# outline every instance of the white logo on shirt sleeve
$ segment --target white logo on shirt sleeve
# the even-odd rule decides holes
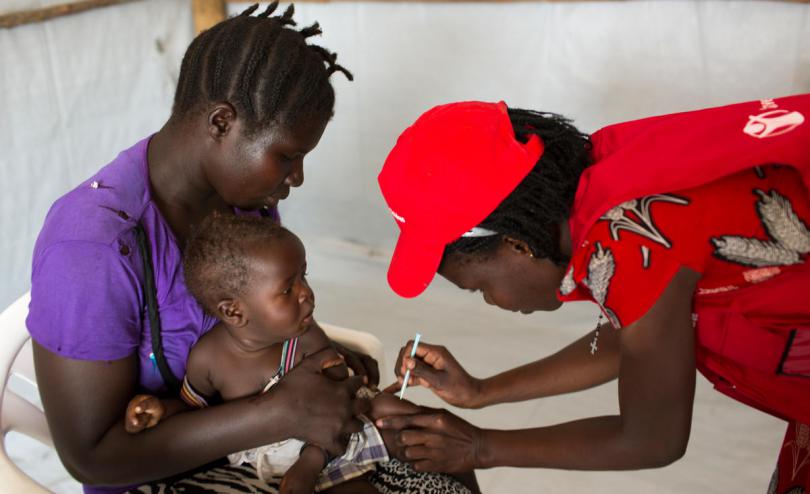
[[[753,137],[762,138],[773,137],[784,134],[793,130],[804,122],[804,117],[800,112],[780,109],[776,109],[763,112],[757,115],[750,115],[748,121],[743,130],[743,132]]]
[[[406,223],[405,218],[398,214],[396,212],[389,208],[389,210],[394,218],[399,222],[402,223]]]

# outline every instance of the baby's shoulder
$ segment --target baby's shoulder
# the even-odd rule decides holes
[[[189,354],[187,365],[187,371],[190,372],[213,367],[215,363],[222,360],[220,357],[223,349],[222,340],[223,333],[225,329],[220,321],[210,330],[201,336],[192,347]]]

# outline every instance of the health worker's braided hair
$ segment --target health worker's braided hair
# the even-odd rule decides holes
[[[337,55],[320,46],[307,44],[306,39],[322,33],[318,22],[299,30],[292,29],[297,23],[293,20],[294,6],[290,5],[282,15],[271,16],[278,6],[278,1],[274,1],[262,12],[252,17],[260,5],[255,4],[236,16],[221,22],[201,33],[192,41],[183,58],[173,109],[173,117],[181,118],[191,113],[203,111],[210,102],[226,101],[234,106],[246,125],[245,134],[252,135],[274,124],[282,124],[289,129],[304,119],[332,117],[335,94],[328,77],[335,72],[342,72],[349,80],[353,80],[352,73],[336,63]]]
[[[469,254],[484,258],[492,254],[506,236],[526,242],[536,258],[547,258],[562,266],[569,261],[562,253],[559,246],[560,239],[558,225],[569,217],[580,175],[592,163],[590,137],[573,126],[569,120],[557,114],[510,108],[508,112],[517,139],[525,144],[532,133],[542,138],[545,148],[544,153],[530,172],[500,205],[478,226],[499,233],[488,237],[463,237],[446,246],[444,257],[454,253]]]

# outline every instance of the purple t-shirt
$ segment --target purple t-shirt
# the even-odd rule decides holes
[[[183,275],[181,251],[173,233],[151,197],[148,174],[146,138],[118,155],[116,159],[54,203],[47,216],[34,248],[31,296],[27,326],[33,339],[48,350],[65,357],[83,360],[117,360],[137,353],[139,362],[139,385],[152,392],[166,390],[159,371],[150,356],[152,349],[146,304],[143,294],[143,267],[134,229],[138,222],[144,227],[151,251],[164,352],[170,368],[180,380],[184,376],[187,357],[193,344],[216,323],[216,319],[205,313],[186,288]],[[85,493],[122,492],[126,487],[104,488],[85,486]]]

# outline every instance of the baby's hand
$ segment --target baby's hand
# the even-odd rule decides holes
[[[315,490],[317,480],[320,473],[324,466],[325,459],[323,454],[317,447],[309,446],[303,449],[299,458],[290,468],[284,476],[280,484],[280,494],[312,494]]]
[[[140,432],[144,429],[153,427],[159,422],[164,415],[166,411],[164,404],[157,397],[150,395],[138,395],[129,402],[125,415],[125,430],[130,433],[136,433]]]

